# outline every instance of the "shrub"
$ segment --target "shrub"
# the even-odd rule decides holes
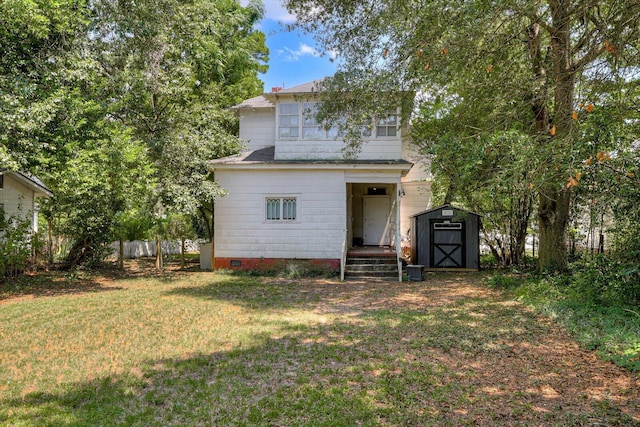
[[[32,254],[34,250],[33,246],[36,242],[33,238],[33,233],[28,220],[22,220],[12,217],[7,220],[2,220],[2,233],[0,236],[0,282],[15,277],[26,269],[29,263]]]
[[[569,289],[574,299],[585,304],[609,306],[638,306],[640,302],[640,272],[638,263],[625,260],[605,254],[601,254],[590,260],[584,260],[576,264],[576,270],[570,278]]]

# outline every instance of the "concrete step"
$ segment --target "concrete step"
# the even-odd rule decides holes
[[[396,256],[352,256],[347,258],[345,268],[345,279],[356,280],[398,280],[398,266]]]
[[[352,265],[358,264],[362,264],[373,265],[371,264],[396,265],[398,260],[394,257],[358,257],[350,258],[350,256],[347,260],[347,264]]]
[[[374,272],[398,272],[396,263],[392,264],[347,264],[345,267],[345,271],[348,273],[365,273],[369,271]]]

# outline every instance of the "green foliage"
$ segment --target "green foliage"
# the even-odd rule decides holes
[[[63,234],[74,242],[68,258],[69,262],[95,264],[103,254],[105,244],[115,237],[145,235],[155,215],[154,208],[159,201],[170,210],[191,214],[203,213],[210,230],[213,200],[222,192],[212,180],[205,161],[239,151],[236,120],[226,108],[263,91],[257,73],[266,71],[267,51],[264,34],[254,28],[264,12],[256,1],[243,8],[236,0],[144,1],[83,1],[1,0],[0,43],[4,51],[0,61],[0,160],[3,166],[36,173],[45,181],[57,197],[43,205],[53,234]]]
[[[255,2],[243,8],[234,0],[177,2],[172,0],[158,2],[100,2],[95,5],[96,13],[90,46],[99,67],[105,71],[104,88],[110,95],[109,114],[124,123],[147,146],[146,160],[155,167],[156,195],[167,209],[180,213],[202,215],[208,230],[212,229],[214,200],[223,192],[212,179],[205,161],[239,152],[240,146],[237,134],[237,120],[226,108],[263,91],[256,73],[266,71],[267,52],[264,34],[254,29],[254,24],[262,17],[262,10]]]
[[[467,132],[457,125],[470,106],[465,103],[453,107],[451,112],[443,116],[438,112],[442,107],[435,102],[423,103],[414,120],[412,140],[422,153],[432,159],[431,168],[436,180],[434,200],[442,198],[442,202],[458,202],[472,211],[482,214],[482,231],[484,239],[495,258],[502,266],[517,265],[523,261],[526,239],[535,206],[535,191],[532,184],[536,179],[534,172],[535,147],[531,145],[531,137],[522,131],[498,131],[488,134],[479,134],[474,130]],[[474,122],[473,129],[492,126],[482,116],[475,116],[463,119],[469,123]],[[512,123],[513,128],[517,127],[519,123]]]
[[[21,219],[13,217],[4,218],[4,214],[0,216],[0,282],[14,278],[25,270],[29,264],[32,255],[38,248],[38,242],[34,237],[33,231],[30,229],[31,224],[28,219]]]
[[[121,212],[118,216],[117,224],[115,226],[114,233],[116,237],[120,238],[124,241],[142,240],[149,239],[151,234],[150,232],[154,225],[154,218],[147,212],[142,212],[136,209]]]
[[[599,255],[591,259],[586,259],[574,264],[574,271],[568,288],[573,299],[587,305],[610,306],[621,306],[640,307],[640,272],[638,262],[623,262],[613,255]]]
[[[167,218],[166,224],[164,228],[165,233],[164,234],[165,237],[171,239],[179,239],[177,240],[195,238],[195,233],[191,217],[186,215],[172,215]]]
[[[494,275],[486,279],[487,286],[491,288],[504,290],[514,288],[521,284],[522,279],[523,278],[505,274],[495,273]]]
[[[490,213],[497,219],[491,229],[510,242],[495,253],[507,263],[521,256],[523,238],[531,211],[538,210],[541,267],[562,270],[567,266],[565,235],[568,225],[573,184],[569,179],[580,162],[580,155],[590,143],[583,136],[583,120],[593,111],[604,108],[613,100],[637,100],[637,67],[640,62],[637,45],[640,5],[621,2],[558,2],[554,1],[522,2],[485,1],[477,2],[435,0],[430,2],[384,1],[287,0],[287,7],[298,16],[300,27],[318,32],[318,39],[325,49],[340,51],[340,72],[332,88],[334,96],[349,91],[356,94],[346,102],[351,106],[360,101],[360,110],[371,111],[382,97],[396,98],[397,91],[420,94],[417,117],[411,122],[419,128],[426,123],[427,132],[418,132],[413,140],[431,146],[425,153],[432,156],[434,173],[444,187],[445,199],[464,198],[470,193],[481,214]],[[628,87],[625,96],[613,97],[620,86]],[[499,143],[500,139],[515,142],[515,147]],[[533,207],[533,196],[537,196],[537,205]],[[504,210],[510,214],[497,218]]]
[[[569,275],[532,276],[512,276],[496,274],[487,280],[489,286],[511,292],[519,299],[552,317],[574,335],[585,346],[596,351],[604,358],[633,371],[640,371],[640,319],[637,296],[640,288],[637,269],[627,270],[628,266],[622,266],[609,257],[603,256],[591,261],[583,261],[572,265],[573,273]]]

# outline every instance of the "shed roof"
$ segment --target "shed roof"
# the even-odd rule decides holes
[[[423,211],[422,211],[410,216],[410,218],[411,218],[434,212],[440,210],[448,208],[462,212],[480,217],[482,215],[475,213],[454,206],[448,203],[446,203],[446,204]]]

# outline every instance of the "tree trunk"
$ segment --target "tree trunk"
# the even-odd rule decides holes
[[[162,270],[163,266],[162,252],[161,243],[161,238],[157,236],[156,241],[156,255],[155,266],[157,270]]]
[[[122,237],[120,237],[119,242],[119,248],[118,267],[120,270],[124,269],[124,242]]]
[[[547,74],[540,36],[540,26],[536,23],[530,25],[528,33],[533,75],[538,83],[537,93],[532,94],[532,110],[534,114],[535,129],[539,146],[547,155],[545,183],[540,187],[538,212],[539,228],[539,255],[538,266],[541,271],[562,271],[567,269],[568,263],[566,244],[566,234],[569,217],[571,191],[564,186],[566,166],[562,163],[565,153],[571,149],[573,124],[572,119],[575,76],[572,61],[569,2],[563,1],[551,2],[552,27],[549,57],[553,70],[552,83],[554,113],[551,122],[548,106],[551,101],[547,82]]]
[[[540,192],[539,209],[538,215],[539,221],[539,250],[538,267],[540,271],[562,271],[566,270],[568,263],[566,243],[566,233],[569,216],[569,209],[570,191],[566,189],[558,191],[551,183],[546,190]]]
[[[183,236],[181,239],[181,257],[180,266],[182,270],[185,266],[185,239]]]
[[[204,207],[200,207],[200,211],[204,218],[207,226],[207,231],[210,243],[211,243],[211,254],[210,258],[211,266],[211,270],[214,271],[215,269],[215,245],[214,238],[215,216],[215,204],[211,202],[210,209],[208,212]]]
[[[53,221],[51,218],[47,218],[48,228],[48,240],[47,244],[48,246],[48,261],[50,265],[53,264]]]
[[[551,2],[551,9],[554,32],[551,37],[550,50],[551,59],[553,66],[553,91],[554,111],[551,128],[556,128],[546,143],[551,144],[553,153],[558,153],[560,159],[571,149],[573,124],[572,118],[575,84],[575,71],[572,65],[571,38],[569,2]],[[553,160],[549,166],[554,168],[557,173],[552,172],[552,178],[547,181],[540,190],[539,210],[539,270],[544,271],[563,271],[567,269],[568,263],[566,237],[570,210],[571,190],[564,185],[568,177],[564,176],[566,168],[562,162]]]

